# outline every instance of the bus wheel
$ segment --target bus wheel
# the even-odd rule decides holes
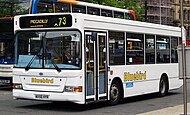
[[[121,89],[120,85],[117,81],[113,81],[112,85],[111,83],[110,92],[110,96],[109,105],[116,105],[121,99]]]
[[[165,96],[168,92],[168,86],[167,79],[164,77],[162,77],[160,81],[159,90],[159,96]]]

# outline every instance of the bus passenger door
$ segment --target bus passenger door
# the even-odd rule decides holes
[[[107,40],[106,33],[89,32],[85,32],[85,36],[86,60],[86,102],[92,101],[90,102],[101,100],[106,100],[107,98],[107,52],[107,43],[106,45]]]

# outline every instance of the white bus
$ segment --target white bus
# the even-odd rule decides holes
[[[58,13],[48,13],[46,14],[33,14],[18,16],[15,17],[14,24],[14,29],[16,38],[15,57],[16,63],[13,69],[13,84],[14,82],[13,95],[14,99],[44,100],[45,101],[70,101],[75,103],[84,104],[92,102],[108,100],[111,105],[116,104],[123,98],[150,93],[159,92],[158,94],[162,96],[166,95],[169,90],[179,88],[183,83],[179,80],[177,51],[178,42],[181,36],[180,32],[180,28],[168,26],[135,21],[90,15],[86,14]]]

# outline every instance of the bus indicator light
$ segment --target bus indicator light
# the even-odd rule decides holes
[[[74,87],[76,86],[65,86],[65,92],[82,92],[82,86]]]
[[[113,75],[113,70],[110,70],[110,75]]]

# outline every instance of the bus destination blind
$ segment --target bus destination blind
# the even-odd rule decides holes
[[[21,17],[20,20],[20,28],[49,28],[64,27],[71,27],[72,25],[72,16],[70,15],[49,15],[47,16],[37,16]]]

